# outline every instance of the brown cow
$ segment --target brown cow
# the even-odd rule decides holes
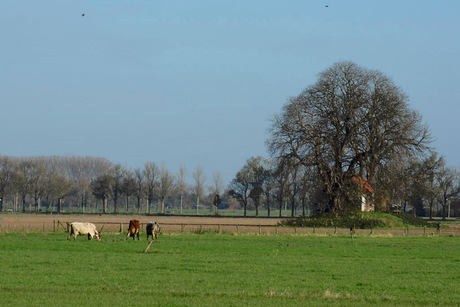
[[[139,220],[130,220],[129,224],[128,231],[126,239],[128,239],[129,236],[132,236],[134,241],[136,234],[139,241],[139,236],[140,224]]]

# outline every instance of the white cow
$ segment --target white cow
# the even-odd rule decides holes
[[[88,236],[88,240],[91,240],[95,235],[97,239],[97,240],[101,242],[100,235],[100,234],[93,223],[86,223],[74,222],[70,224],[68,240],[70,240],[71,235],[73,235],[75,240],[77,235],[86,235]]]
[[[161,231],[159,224],[156,222],[151,222],[146,225],[147,240],[151,234],[152,237],[152,241],[155,237],[156,240],[158,237],[158,235]]]

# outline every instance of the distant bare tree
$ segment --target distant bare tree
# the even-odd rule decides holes
[[[62,204],[62,200],[71,193],[76,186],[75,182],[70,180],[67,173],[65,169],[61,168],[58,168],[56,176],[54,182],[54,189],[55,195],[57,199],[57,212],[61,214]]]
[[[122,183],[123,179],[124,171],[121,165],[120,164],[116,164],[111,168],[110,173],[110,174],[112,178],[111,182],[110,195],[113,201],[114,207],[114,213],[117,213],[117,204],[122,192]]]
[[[159,195],[161,203],[161,213],[165,213],[165,200],[170,194],[174,185],[174,177],[167,168],[163,165],[162,165],[160,169],[159,188]]]
[[[181,165],[179,171],[177,175],[177,189],[179,193],[180,201],[180,214],[183,214],[183,199],[185,191],[187,187],[186,179],[187,171],[185,166],[183,165]]]
[[[269,161],[260,156],[258,157],[252,157],[247,160],[245,164],[230,184],[230,188],[229,195],[237,199],[243,206],[244,210],[244,216],[246,216],[248,198],[251,198],[254,202],[256,210],[256,216],[258,216],[258,210],[263,192],[263,184],[269,174],[267,167]]]
[[[135,189],[134,194],[137,200],[137,211],[138,215],[140,213],[140,209],[141,199],[144,197],[145,193],[145,178],[144,173],[141,169],[137,168],[134,172],[135,185]]]
[[[238,172],[235,177],[232,181],[229,186],[229,190],[228,194],[232,197],[236,199],[243,207],[245,217],[247,213],[247,207],[248,203],[251,184],[251,180],[249,172],[243,169]]]
[[[14,181],[15,187],[19,195],[22,202],[22,212],[25,213],[26,211],[26,198],[31,192],[31,174],[33,166],[31,161],[25,160],[20,160],[17,165],[14,175]]]
[[[153,201],[156,195],[157,186],[158,184],[159,170],[157,166],[154,162],[146,162],[144,166],[144,175],[146,187],[146,192],[148,203],[148,214],[151,214],[151,209]]]
[[[104,175],[102,175],[97,178],[93,181],[91,182],[90,187],[91,190],[94,196],[98,199],[102,200],[103,202],[103,213],[106,214],[107,212],[107,200],[111,192],[111,186],[112,176],[108,174]]]
[[[136,191],[136,181],[135,177],[134,172],[130,169],[125,168],[124,171],[123,179],[121,185],[121,191],[126,197],[125,214],[128,214],[129,206],[129,197],[135,193]]]
[[[6,193],[9,187],[11,186],[12,182],[12,176],[14,169],[14,165],[12,161],[6,156],[0,156],[0,212],[3,211],[3,204],[5,201]]]
[[[37,214],[40,210],[40,206],[41,198],[43,195],[45,187],[45,181],[46,171],[44,159],[42,156],[41,158],[37,158],[31,159],[30,180],[30,186],[34,201],[34,210]]]
[[[213,184],[209,186],[209,191],[213,198],[213,205],[212,207],[215,214],[218,214],[218,208],[221,202],[222,191],[225,189],[223,181],[220,171],[217,171],[213,173],[212,183]]]
[[[200,199],[204,192],[204,187],[206,179],[203,168],[202,167],[198,165],[196,169],[192,174],[195,182],[195,184],[193,187],[193,191],[195,196],[196,202],[196,213],[197,215],[199,211]]]

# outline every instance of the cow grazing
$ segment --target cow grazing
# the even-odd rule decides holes
[[[126,239],[128,239],[129,236],[132,236],[134,241],[136,234],[137,236],[138,241],[139,239],[140,224],[139,220],[130,220],[129,224],[128,231]]]
[[[149,236],[152,236],[152,241],[155,237],[156,240],[158,237],[158,235],[161,231],[161,229],[158,223],[156,222],[149,222],[146,227],[147,238],[148,240]]]
[[[88,236],[88,240],[90,240],[95,236],[99,242],[100,241],[101,241],[100,237],[100,233],[98,231],[96,227],[93,223],[86,223],[74,222],[70,224],[68,239],[69,241],[72,235],[73,235],[75,241],[77,235],[86,235]]]

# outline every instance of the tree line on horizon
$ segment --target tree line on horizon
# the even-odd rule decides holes
[[[351,62],[338,62],[320,73],[316,83],[307,87],[297,96],[288,98],[280,113],[273,117],[267,142],[270,158],[250,157],[226,188],[218,171],[208,183],[203,170],[199,165],[192,174],[193,184],[187,183],[187,169],[182,165],[176,175],[153,162],[146,162],[143,168],[131,169],[98,157],[57,156],[20,158],[0,156],[0,211],[8,204],[13,211],[60,212],[63,208],[80,212],[168,213],[171,209],[182,214],[184,209],[205,209],[217,214],[219,208],[241,206],[246,217],[248,210],[255,210],[256,217],[262,207],[270,217],[273,211],[291,210],[291,216],[327,213],[338,215],[351,210],[359,210],[364,198],[372,210],[388,212],[393,211],[409,211],[418,216],[442,216],[459,215],[460,176],[456,168],[447,166],[445,159],[432,148],[429,128],[416,111],[410,108],[407,95],[389,78],[379,71],[366,69]]]
[[[8,208],[15,212],[51,212],[62,213],[64,208],[67,212],[136,213],[164,213],[168,210],[174,208],[179,209],[180,215],[184,209],[194,208],[198,214],[198,208],[206,208],[208,204],[208,198],[223,194],[224,189],[222,177],[218,171],[214,173],[210,184],[206,187],[206,178],[203,168],[198,166],[192,174],[193,184],[187,182],[187,170],[185,166],[181,166],[177,174],[173,174],[163,165],[158,165],[154,162],[146,162],[143,168],[134,169],[113,163],[104,158],[85,156],[62,156],[18,157],[0,156],[0,212],[8,204]]]

